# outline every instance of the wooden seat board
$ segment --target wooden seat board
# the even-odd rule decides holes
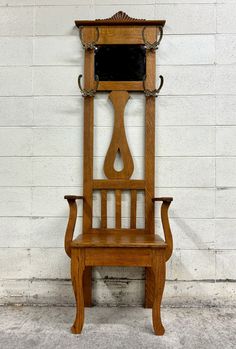
[[[86,234],[80,234],[71,244],[72,248],[75,247],[135,247],[143,247],[162,248],[166,248],[166,243],[159,235],[155,234],[138,233],[134,232],[132,233],[128,233],[124,230],[119,232],[114,232],[112,233],[103,231],[101,234],[101,228],[98,233]]]

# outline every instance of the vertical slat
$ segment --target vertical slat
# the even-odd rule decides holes
[[[131,221],[130,224],[130,228],[134,229],[135,227],[136,229],[136,217],[137,201],[137,191],[135,190],[131,190],[131,208],[130,217]]]
[[[116,217],[115,215],[116,219],[115,221],[116,223],[116,228],[121,228],[121,190],[115,190],[115,194],[116,210]]]
[[[105,190],[101,190],[101,228],[107,228],[107,191]]]

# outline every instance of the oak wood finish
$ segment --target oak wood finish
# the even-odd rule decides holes
[[[82,199],[83,201],[83,196],[71,196],[68,195],[63,198],[67,199],[69,206],[70,211],[69,214],[69,218],[66,231],[65,236],[64,244],[65,250],[68,256],[71,257],[71,240],[72,242],[75,227],[77,215],[77,205],[75,200],[78,199]]]
[[[103,168],[106,179],[93,179],[93,157],[94,97],[84,97],[84,163],[83,196],[69,195],[65,196],[68,202],[70,211],[65,237],[65,251],[71,259],[71,276],[76,302],[76,318],[71,329],[73,333],[81,333],[84,320],[84,306],[92,306],[92,266],[141,266],[146,268],[145,301],[145,307],[152,307],[153,326],[155,334],[161,335],[165,332],[161,321],[160,308],[165,281],[165,264],[172,254],[173,243],[168,216],[168,211],[172,198],[164,197],[154,199],[155,149],[155,100],[154,96],[146,97],[145,108],[145,171],[143,179],[132,179],[134,164],[125,133],[124,118],[126,104],[129,103],[129,91],[143,91],[143,84],[139,81],[100,81],[97,91],[107,91],[114,110],[114,126],[112,139],[106,155]],[[93,89],[95,85],[94,74],[94,51],[86,43],[94,42],[97,37],[97,44],[144,44],[142,34],[145,25],[145,38],[151,43],[155,41],[159,31],[158,26],[164,26],[165,21],[150,21],[133,19],[120,11],[109,19],[90,21],[75,21],[78,27],[83,25],[83,39],[85,51],[84,89]],[[154,91],[156,82],[156,54],[154,50],[146,50],[146,88]],[[99,228],[93,228],[92,223],[93,201],[93,191],[99,191],[101,195],[101,223]],[[122,196],[124,191],[130,192],[130,228],[123,229],[122,224]],[[145,198],[145,227],[141,229],[137,228],[137,203],[138,191],[143,191]],[[165,239],[156,234],[154,228],[154,207],[156,201],[162,201],[161,216]],[[107,191],[113,191],[115,198],[115,228],[109,227],[107,218],[108,206]],[[73,240],[74,231],[77,215],[77,207],[76,200],[83,200],[83,225],[81,234]],[[121,171],[115,169],[114,164],[117,153],[122,157],[123,167]]]
[[[101,228],[106,228],[107,226],[107,191],[105,190],[101,190]]]
[[[130,227],[131,229],[135,229],[136,227],[136,218],[137,202],[137,191],[135,190],[131,190],[131,198],[130,219],[131,223],[130,221]]]
[[[145,176],[146,184],[145,207],[145,224],[148,233],[154,233],[154,206],[152,200],[154,193],[155,159],[155,97],[146,97],[145,114]],[[155,89],[156,79],[156,55],[151,51],[147,51],[146,58],[146,88],[151,90]],[[153,290],[155,286],[153,275],[147,267],[145,271],[146,276],[145,281],[145,307],[153,307]],[[155,41],[156,34],[156,30],[150,30],[150,27],[148,32],[147,30],[147,40],[151,42]]]
[[[122,248],[107,247],[99,248],[87,248],[85,254],[85,261],[87,265],[98,266],[127,266],[127,264],[130,266],[141,266],[152,265],[152,257],[151,252],[152,252],[150,248],[139,248],[138,254],[136,248],[126,248],[120,249]]]
[[[165,256],[166,257],[166,261],[168,261],[172,254],[173,250],[173,240],[169,222],[168,214],[168,210],[171,203],[173,199],[172,197],[162,197],[158,198],[153,198],[153,202],[158,201],[162,201],[161,210],[161,217],[163,229],[165,237],[165,240],[167,244]]]
[[[130,17],[125,13],[121,11],[119,11],[111,17],[110,18],[102,19],[97,19],[93,21],[91,20],[76,20],[75,23],[77,27],[84,26],[93,26],[102,25],[111,26],[116,25],[114,26],[121,25],[127,25],[146,26],[164,26],[165,24],[165,20],[154,20],[138,19]]]
[[[104,163],[104,172],[107,178],[116,180],[121,179],[126,179],[130,178],[133,172],[134,168],[133,160],[130,152],[125,132],[124,121],[124,110],[127,102],[129,98],[128,92],[124,91],[113,91],[108,95],[112,102],[115,112],[114,124],[113,133],[110,145],[107,152]],[[118,171],[114,168],[114,162],[118,151],[122,157],[124,166],[122,170]]]
[[[115,203],[116,201],[115,207],[116,205],[115,209],[115,213],[116,211],[115,216],[116,214],[115,219],[115,225],[117,229],[120,229],[121,227],[121,192],[120,190],[116,190],[115,193]]]
[[[92,234],[80,234],[71,244],[72,247],[114,247],[118,248],[129,247],[134,247],[132,248],[141,247],[163,248],[166,250],[167,243],[158,235],[156,234],[148,234],[143,230],[138,230],[138,232],[134,229],[128,233],[123,229],[114,229],[112,233],[106,230],[108,229],[102,229],[100,232],[97,228],[97,231]],[[139,253],[141,251],[135,251],[135,253]]]
[[[84,319],[84,298],[83,293],[84,295],[83,288],[83,274],[85,267],[84,249],[73,249],[72,253],[71,266],[71,276],[73,288],[75,296],[76,304],[76,317],[73,325],[71,329],[72,333],[77,334],[77,333],[81,333],[83,327]]]
[[[116,179],[118,180],[93,180],[93,189],[124,189],[122,190],[129,189],[141,189],[145,189],[145,181],[143,180],[122,180]]]
[[[165,331],[165,330],[162,324],[160,310],[161,302],[164,289],[165,281],[165,253],[162,252],[164,251],[158,250],[153,250],[152,267],[152,269],[154,277],[154,289],[153,287],[154,293],[152,311],[153,326],[155,334],[159,335],[163,335]]]
[[[116,91],[121,91],[119,90],[128,91],[143,91],[143,83],[139,81],[135,82],[131,81],[101,81],[98,86],[97,91],[111,91],[109,90]]]

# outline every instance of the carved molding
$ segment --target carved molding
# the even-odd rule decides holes
[[[78,28],[81,26],[106,26],[104,25],[110,26],[125,25],[125,26],[129,25],[148,26],[164,26],[165,24],[165,20],[150,20],[133,18],[129,16],[124,12],[123,11],[119,11],[109,18],[92,20],[76,20],[75,23]]]
[[[127,22],[133,22],[146,21],[146,19],[139,19],[133,18],[129,16],[124,12],[123,11],[119,11],[112,16],[113,17],[102,19],[97,19],[95,20],[101,22],[106,21],[104,22],[111,21],[117,21],[122,22],[120,21]]]

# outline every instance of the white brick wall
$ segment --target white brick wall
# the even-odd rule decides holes
[[[22,302],[35,303],[73,303],[71,284],[69,280],[69,260],[64,253],[63,242],[68,210],[64,194],[82,194],[82,150],[83,102],[77,87],[77,77],[83,70],[83,54],[74,20],[109,17],[119,10],[126,11],[130,16],[151,19],[158,18],[167,20],[164,37],[157,55],[157,74],[165,75],[165,83],[157,103],[156,132],[156,194],[175,196],[170,212],[175,248],[172,259],[168,264],[166,296],[166,304],[205,304],[232,303],[235,299],[236,232],[236,28],[235,20],[236,8],[234,1],[224,0],[0,0],[0,242],[0,303]],[[99,304],[141,304],[143,297],[143,268],[96,268],[94,272],[94,301]],[[143,96],[132,93],[126,111],[127,134],[136,167],[134,177],[143,176],[143,144],[139,142],[143,134],[144,115]],[[102,177],[101,165],[112,131],[113,110],[105,94],[96,96],[95,105],[95,177]],[[159,207],[156,207],[156,229],[161,232]],[[125,218],[129,204],[125,194],[123,202]],[[141,226],[143,213],[140,203],[138,208],[139,222]],[[80,206],[77,231],[81,228],[81,210]],[[99,212],[99,201],[95,199],[95,215]],[[122,222],[127,225],[127,217]]]

